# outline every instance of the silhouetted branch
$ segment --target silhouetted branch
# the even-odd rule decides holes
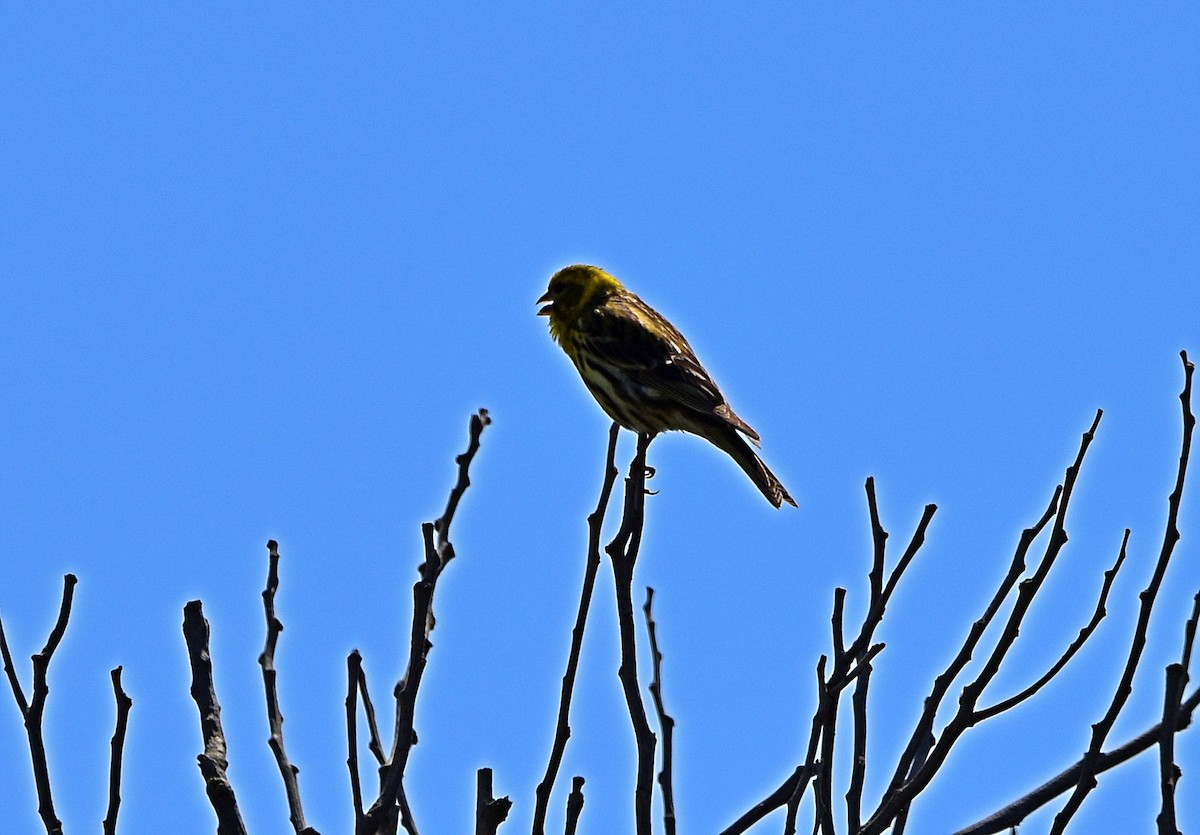
[[[32,656],[33,683],[31,700],[27,702],[18,677],[4,632],[2,620],[0,623],[0,649],[6,674],[25,727],[38,801],[38,812],[49,835],[62,835],[62,825],[55,813],[42,727],[45,704],[49,691],[47,680],[48,669],[52,656],[65,633],[73,600],[73,591],[78,579],[72,574],[66,574],[64,578],[62,598],[57,619],[42,651]]]
[[[197,758],[205,784],[205,789],[218,820],[218,835],[245,835],[246,830],[239,811],[233,788],[226,774],[228,766],[227,749],[220,718],[220,709],[214,686],[209,645],[210,628],[203,615],[201,600],[192,600],[184,606],[183,631],[188,651],[192,680],[190,691],[199,713],[204,750]]]
[[[570,736],[569,715],[584,634],[596,577],[601,562],[600,543],[603,521],[618,471],[614,464],[616,447],[620,426],[614,421],[610,428],[601,493],[595,510],[588,518],[588,547],[579,605],[571,641],[566,670],[563,677],[554,738],[545,774],[535,792],[535,805],[532,830],[533,835],[543,835],[546,816],[555,781]]]
[[[358,762],[357,717],[358,673],[361,669],[361,656],[356,648],[347,656],[347,693],[345,701],[345,707],[347,734],[347,762],[355,820],[355,832],[359,833],[365,825],[361,786],[361,778]]]
[[[1125,559],[1130,532],[1127,528],[1124,533],[1118,555],[1112,567],[1105,572],[1101,590],[1096,607],[1090,620],[1080,631],[1076,638],[1063,654],[1044,675],[1024,690],[988,708],[979,710],[975,714],[976,722],[981,722],[1012,708],[1034,695],[1060,672],[1091,636],[1106,615],[1106,601],[1112,585]]]
[[[666,713],[662,692],[661,667],[663,657],[658,647],[655,622],[652,614],[653,588],[646,587],[646,600],[643,606],[651,651],[653,677],[649,689],[653,699],[663,739],[662,752],[662,763],[658,778],[662,793],[664,828],[667,835],[673,835],[676,831],[676,822],[673,789],[673,731],[676,721]]]
[[[1162,544],[1152,577],[1146,589],[1141,593],[1138,620],[1136,624],[1126,665],[1109,708],[1100,722],[1093,726],[1091,743],[1083,761],[1076,789],[1056,817],[1050,831],[1052,835],[1061,835],[1068,823],[1096,783],[1095,763],[1101,752],[1106,738],[1132,691],[1132,681],[1141,657],[1154,604],[1175,546],[1180,537],[1177,525],[1195,420],[1191,410],[1191,394],[1194,365],[1188,361],[1186,352],[1181,352],[1185,375],[1185,381],[1180,397],[1183,419],[1182,446],[1175,485],[1168,501],[1168,517]]]
[[[1081,759],[1035,789],[992,815],[957,831],[954,835],[989,835],[1004,832],[1020,824],[1025,818],[1077,784],[1083,763]],[[1095,762],[1097,775],[1120,765],[1156,744],[1162,732],[1161,724],[1157,724],[1118,747],[1100,755]],[[1190,725],[1194,711],[1200,706],[1200,689],[1196,689],[1182,702],[1176,721],[1176,730],[1183,730]]]
[[[871,661],[886,646],[881,643],[871,644],[875,632],[882,621],[889,600],[904,573],[925,541],[925,534],[937,508],[934,504],[927,505],[906,549],[889,577],[884,576],[885,548],[888,535],[880,523],[873,478],[867,478],[865,486],[873,535],[873,560],[868,579],[870,604],[855,642],[843,649],[842,613],[845,590],[836,589],[833,619],[834,669],[827,679],[825,675],[826,657],[822,656],[818,663],[818,704],[813,716],[805,761],[774,791],[722,831],[722,835],[739,835],[776,809],[786,805],[788,809],[784,832],[795,831],[796,813],[808,785],[817,775],[819,745],[833,745],[834,725],[841,692],[852,683],[856,683],[855,761],[852,767],[851,789],[847,793],[849,807],[855,811],[861,802],[862,781],[865,770],[866,733],[866,679],[872,671]],[[830,826],[831,817],[823,810],[818,810],[825,819],[825,827]],[[829,808],[832,799],[818,802]]]
[[[1176,822],[1174,801],[1176,788],[1182,773],[1174,759],[1174,739],[1178,731],[1182,699],[1189,679],[1189,668],[1197,625],[1200,620],[1200,592],[1194,596],[1192,613],[1185,625],[1183,649],[1180,663],[1167,666],[1163,716],[1159,737],[1160,759],[1160,777],[1162,801],[1158,823],[1160,835],[1179,835]]]
[[[480,768],[477,772],[477,783],[475,817],[475,835],[495,835],[500,824],[505,820],[512,805],[512,801],[507,796],[497,799],[493,797],[493,773],[491,768]]]
[[[425,557],[419,568],[420,579],[413,586],[413,611],[408,662],[404,675],[393,689],[396,702],[396,717],[391,755],[383,770],[382,785],[379,795],[366,814],[365,833],[387,831],[399,805],[405,827],[411,835],[415,835],[416,827],[404,801],[403,779],[408,757],[415,742],[414,722],[416,698],[432,644],[430,636],[435,624],[432,601],[437,581],[445,567],[456,556],[448,535],[454,515],[462,496],[469,485],[469,466],[479,448],[482,431],[490,422],[487,411],[482,409],[470,419],[468,450],[456,457],[459,478],[450,492],[445,511],[437,521],[421,525]]]
[[[1177,732],[1175,728],[1183,695],[1188,679],[1188,675],[1181,664],[1174,663],[1167,666],[1164,694],[1163,720],[1160,724],[1158,744],[1160,755],[1160,778],[1161,806],[1157,821],[1159,835],[1181,835],[1177,827],[1175,809],[1175,790],[1182,773],[1174,760],[1174,740]]]
[[[964,732],[979,721],[975,707],[1017,638],[1021,623],[1067,540],[1065,521],[1075,481],[1102,415],[1099,409],[1090,428],[1082,437],[1079,451],[1073,464],[1067,469],[1062,487],[1055,494],[1046,512],[1036,525],[1023,532],[1008,573],[1001,582],[983,616],[973,624],[962,647],[947,669],[937,678],[908,744],[896,767],[892,780],[878,808],[862,829],[864,835],[878,835],[888,829],[912,801],[930,782]],[[957,676],[970,660],[979,640],[1024,571],[1024,559],[1029,547],[1051,517],[1056,519],[1043,556],[1032,576],[1021,583],[1006,625],[977,677],[963,688],[956,712],[937,739],[931,734],[938,709]]]
[[[274,656],[279,636],[283,629],[283,625],[276,615],[275,598],[279,583],[278,568],[279,559],[278,544],[274,539],[267,542],[269,565],[267,582],[262,594],[267,631],[264,649],[258,660],[263,676],[268,723],[270,734],[268,742],[283,780],[291,824],[298,835],[319,835],[306,825],[298,783],[298,768],[289,761],[286,752],[283,734],[283,719],[277,692],[277,675],[274,663]]]
[[[111,751],[109,781],[109,797],[106,817],[103,822],[103,835],[115,835],[119,809],[121,801],[120,792],[123,752],[129,713],[133,702],[123,689],[121,681],[122,666],[118,666],[110,672],[116,707],[116,717],[114,733],[110,742]]]
[[[567,801],[564,831],[565,835],[575,835],[578,823],[584,804],[584,795],[582,790],[586,780],[581,776],[574,776],[572,782],[572,789],[568,797]]]
[[[652,828],[651,808],[652,803],[655,736],[649,725],[637,680],[636,641],[636,628],[633,611],[632,592],[633,573],[640,545],[644,519],[646,468],[646,451],[654,436],[640,433],[635,454],[626,481],[622,522],[617,534],[605,549],[611,559],[613,567],[621,650],[621,661],[618,672],[634,734],[637,753],[637,772],[634,797],[635,822],[637,835],[650,835]]]

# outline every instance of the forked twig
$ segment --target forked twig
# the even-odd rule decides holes
[[[1067,540],[1065,521],[1075,482],[1102,415],[1099,409],[1091,426],[1082,436],[1079,452],[1041,520],[1022,534],[1008,573],[1003,579],[982,617],[973,624],[959,652],[944,672],[938,677],[880,804],[862,830],[863,835],[879,835],[905,814],[909,804],[931,781],[965,731],[977,723],[976,705],[1017,638],[1021,623]],[[1025,569],[1025,556],[1031,544],[1052,517],[1055,521],[1046,549],[1033,575],[1020,584],[1007,622],[993,649],[976,678],[963,687],[955,713],[937,738],[933,736],[932,729],[942,701],[959,674],[970,660],[979,641]]]
[[[382,786],[377,798],[365,815],[364,832],[369,835],[389,828],[398,810],[406,830],[415,835],[416,828],[404,798],[403,780],[408,758],[415,741],[414,722],[416,698],[432,644],[430,637],[434,624],[432,601],[437,582],[442,572],[455,555],[449,534],[456,509],[470,482],[469,467],[479,447],[481,434],[490,421],[486,410],[481,409],[470,420],[468,450],[456,457],[459,477],[450,492],[445,511],[437,521],[421,525],[425,556],[419,567],[420,579],[413,585],[413,605],[408,662],[404,675],[395,686],[396,712],[392,749],[387,765],[383,767]]]
[[[935,504],[927,504],[905,551],[888,577],[884,576],[885,548],[888,535],[880,523],[873,478],[867,478],[865,486],[873,535],[873,558],[868,580],[870,605],[858,635],[850,646],[843,649],[842,610],[846,590],[836,589],[832,623],[835,658],[833,672],[825,678],[826,657],[822,656],[817,667],[818,705],[813,714],[805,761],[775,790],[722,831],[721,835],[740,835],[775,810],[786,804],[788,811],[784,832],[794,831],[796,814],[807,787],[817,776],[819,745],[832,746],[838,702],[843,690],[851,684],[856,686],[854,761],[850,789],[847,794],[849,814],[855,814],[860,807],[862,786],[865,770],[866,732],[866,681],[872,672],[872,661],[886,645],[872,642],[875,632],[881,623],[889,601],[903,575],[924,543],[927,530],[937,509]],[[820,811],[825,823],[818,821],[817,826],[830,827],[830,799]],[[823,796],[831,797],[831,790],[822,789]]]
[[[1076,638],[1053,665],[1038,679],[1022,691],[988,708],[977,710],[975,714],[976,723],[981,722],[1010,709],[1018,705],[1034,695],[1058,674],[1082,647],[1091,636],[1106,615],[1106,602],[1113,583],[1125,559],[1131,530],[1125,529],[1116,561],[1111,568],[1105,571],[1101,591],[1091,619],[1080,630]]]
[[[42,727],[46,700],[49,690],[47,678],[49,665],[53,655],[64,635],[69,619],[77,577],[72,574],[65,574],[59,614],[42,651],[32,656],[33,683],[31,699],[27,702],[19,681],[4,632],[2,620],[0,623],[0,652],[13,695],[22,716],[26,732],[38,802],[38,812],[49,835],[61,835],[63,830],[54,808],[51,785]]]
[[[1186,352],[1180,352],[1186,378],[1180,397],[1183,419],[1183,428],[1180,459],[1174,488],[1168,500],[1168,516],[1162,544],[1151,580],[1140,596],[1139,613],[1125,667],[1106,715],[1093,727],[1091,743],[1082,761],[1082,766],[1075,790],[1055,819],[1050,830],[1051,835],[1061,835],[1071,819],[1096,784],[1096,764],[1108,734],[1132,691],[1132,681],[1141,658],[1154,604],[1176,544],[1180,538],[1177,522],[1185,481],[1195,419],[1191,409],[1191,396],[1194,365],[1188,361]]]
[[[989,816],[957,831],[954,835],[993,835],[1005,832],[1017,826],[1027,817],[1076,785],[1082,770],[1082,759],[1022,797]],[[1158,743],[1162,732],[1161,724],[1157,724],[1119,746],[1101,754],[1095,763],[1096,775],[1119,766]],[[1192,692],[1181,704],[1175,727],[1177,731],[1189,726],[1195,711],[1200,705],[1200,688]]]

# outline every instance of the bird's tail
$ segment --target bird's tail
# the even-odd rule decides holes
[[[739,432],[730,426],[722,426],[719,431],[706,433],[706,437],[731,456],[775,508],[779,508],[784,501],[795,507],[796,503],[779,480],[769,469]]]

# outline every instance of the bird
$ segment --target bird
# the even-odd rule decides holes
[[[596,266],[577,264],[561,268],[551,277],[546,293],[537,300],[539,316],[548,316],[551,337],[571,359],[586,386],[603,410],[620,426],[651,439],[662,431],[681,430],[705,439],[729,455],[775,508],[797,504],[755,451],[760,445],[760,435],[735,413],[680,331],[608,272]]]

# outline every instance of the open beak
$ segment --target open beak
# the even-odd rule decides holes
[[[547,304],[539,309],[537,315],[542,316],[547,316],[551,314],[553,306],[553,303]],[[538,299],[536,303],[541,304],[548,302],[552,302],[552,297],[548,291]]]

